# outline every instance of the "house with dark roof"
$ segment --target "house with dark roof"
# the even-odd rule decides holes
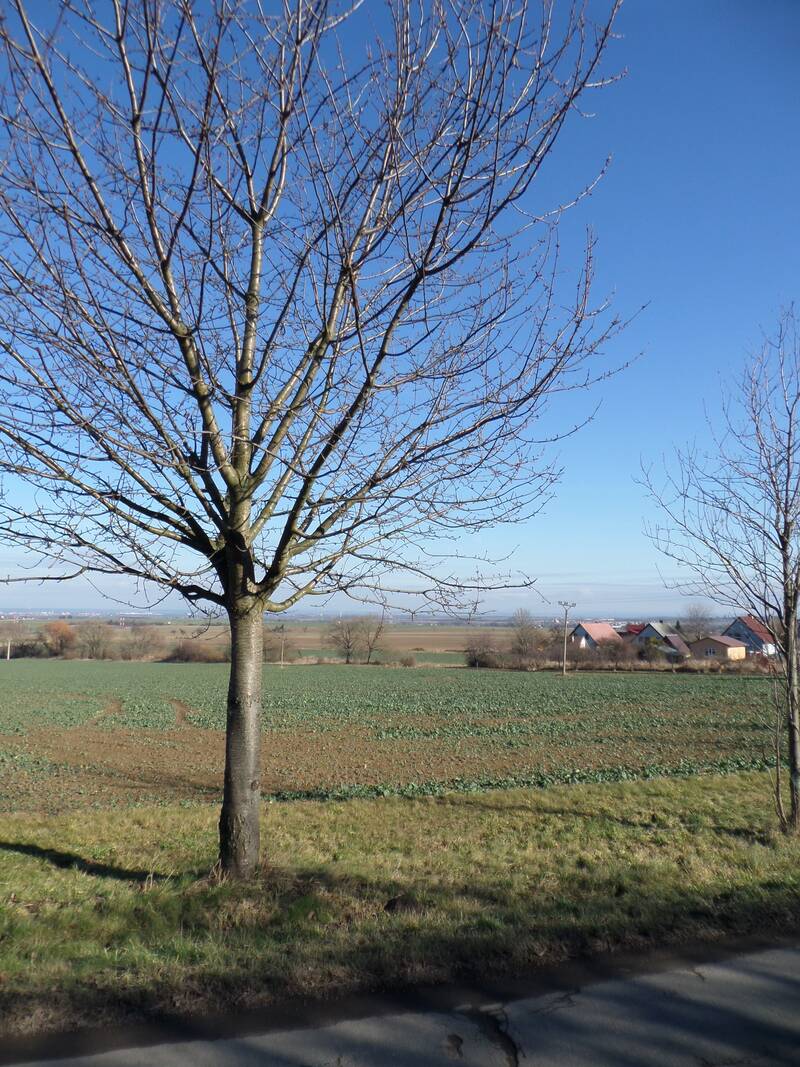
[[[748,654],[759,654],[767,656],[774,656],[777,652],[775,637],[763,623],[752,615],[744,615],[737,618],[723,631],[723,635],[733,638],[744,643]]]
[[[667,633],[664,638],[664,642],[667,647],[666,654],[672,658],[688,658],[692,655],[689,646],[679,634],[673,633]]]
[[[680,635],[675,633],[673,629],[662,621],[651,621],[644,625],[629,638],[630,643],[640,648],[651,647],[671,659],[680,659],[687,658],[691,654],[688,646]]]
[[[689,647],[692,656],[699,659],[710,658],[733,660],[740,660],[746,657],[747,651],[745,643],[729,636],[714,634],[690,643]]]
[[[613,627],[607,622],[579,622],[569,636],[570,642],[581,648],[595,649],[601,644],[607,642],[621,642],[621,637]]]
[[[643,645],[649,641],[656,640],[660,642],[664,640],[668,633],[672,632],[671,628],[662,621],[650,621],[644,625],[634,639],[634,643]]]

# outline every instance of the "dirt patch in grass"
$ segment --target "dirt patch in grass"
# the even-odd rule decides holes
[[[115,697],[111,697],[93,721],[95,723],[113,720],[122,716],[124,712],[122,701]]]
[[[192,709],[184,702],[173,697],[170,702],[173,706],[175,711],[175,724],[177,728],[186,727],[191,727],[194,725],[191,721],[190,717],[192,713]]]

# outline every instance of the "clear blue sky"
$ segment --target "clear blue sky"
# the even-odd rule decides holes
[[[557,150],[540,193],[547,199],[589,178],[610,153],[612,166],[595,193],[562,223],[566,256],[575,255],[587,224],[597,236],[597,293],[615,293],[615,307],[624,315],[648,304],[609,353],[617,362],[642,353],[634,365],[586,399],[574,397],[551,414],[570,423],[601,397],[603,403],[593,423],[559,449],[565,472],[561,486],[545,514],[523,527],[505,529],[482,541],[495,556],[517,546],[512,563],[538,578],[544,596],[577,601],[576,616],[671,616],[681,611],[681,597],[663,587],[658,568],[670,574],[642,533],[649,505],[635,480],[641,460],[657,462],[677,444],[705,437],[704,402],[713,412],[721,385],[774,323],[780,306],[800,296],[800,2],[785,0],[627,0],[617,25],[621,37],[609,52],[608,69],[628,69],[625,79],[591,98],[594,117],[574,123]],[[90,587],[78,585],[4,589],[0,596],[5,607],[92,606],[102,601]],[[503,612],[521,604],[546,613],[542,600],[527,594],[487,597],[487,606]],[[129,587],[113,583],[123,596]]]
[[[622,35],[608,57],[629,72],[623,81],[593,97],[594,118],[574,126],[558,160],[559,173],[586,174],[610,152],[612,167],[591,198],[571,214],[563,229],[580,239],[582,228],[591,224],[597,236],[598,292],[615,292],[615,306],[626,314],[648,305],[613,346],[619,359],[641,352],[636,364],[599,390],[603,403],[594,423],[559,449],[566,469],[561,486],[547,512],[525,528],[502,532],[503,545],[519,545],[515,560],[538,581],[545,596],[577,601],[576,614],[676,614],[687,602],[665,588],[659,576],[676,573],[646,541],[642,525],[651,508],[635,480],[642,460],[658,462],[678,445],[708,436],[703,404],[713,413],[719,401],[720,383],[738,370],[765,330],[772,330],[780,306],[800,297],[800,4],[793,0],[627,0],[618,23]],[[520,594],[519,601],[536,607],[532,597]]]

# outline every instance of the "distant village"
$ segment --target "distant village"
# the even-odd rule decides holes
[[[754,655],[772,657],[777,651],[774,637],[760,621],[751,615],[743,615],[736,618],[720,633],[712,633],[688,641],[679,624],[671,626],[661,621],[629,623],[616,627],[608,622],[578,622],[569,635],[570,644],[581,649],[600,650],[623,642],[640,651],[649,650],[674,661],[696,659],[741,660]]]

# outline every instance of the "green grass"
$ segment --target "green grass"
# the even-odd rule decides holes
[[[0,1024],[6,1033],[95,1024],[165,1011],[202,1011],[255,1007],[293,996],[320,997],[523,970],[571,956],[746,933],[796,930],[800,925],[800,843],[775,834],[765,773],[420,798],[272,804],[265,811],[264,836],[269,864],[250,885],[223,884],[207,876],[215,857],[216,806],[144,808],[56,817],[8,814],[0,819]]]

